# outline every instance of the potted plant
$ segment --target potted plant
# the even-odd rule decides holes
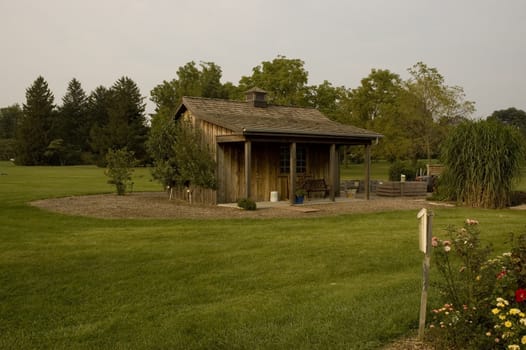
[[[304,198],[307,194],[306,190],[302,188],[300,188],[295,191],[295,204],[303,204],[304,200]]]

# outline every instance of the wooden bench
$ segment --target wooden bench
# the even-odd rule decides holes
[[[323,198],[325,198],[329,193],[329,189],[324,179],[308,179],[310,180],[305,180],[305,181],[302,187],[307,192],[307,196],[310,197],[312,192],[322,192],[323,194]]]

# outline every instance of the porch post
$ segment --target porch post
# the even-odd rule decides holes
[[[293,142],[290,145],[290,180],[289,178],[290,183],[289,202],[293,205],[295,201],[296,183],[296,144],[297,143]]]
[[[365,144],[365,181],[364,185],[365,191],[365,199],[368,200],[370,199],[370,177],[371,157],[371,144],[367,144],[366,146]]]
[[[331,144],[330,149],[330,154],[329,175],[329,185],[330,187],[329,192],[329,196],[331,201],[335,201],[336,185],[337,187],[336,181],[337,183],[336,177],[337,179],[337,163],[338,165],[336,154],[336,146],[335,144]]]
[[[219,170],[224,168],[224,148],[223,150],[224,145],[216,143],[216,167],[215,172],[217,180],[217,188],[215,192],[216,194],[216,204],[221,203],[225,203],[225,197],[226,195],[225,188],[229,186],[225,186],[225,172]]]
[[[245,147],[244,153],[245,157],[245,192],[246,198],[250,198],[251,196],[251,142],[250,140],[246,140],[244,145]]]

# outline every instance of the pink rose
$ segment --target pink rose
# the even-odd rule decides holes
[[[466,219],[466,224],[471,225],[476,225],[480,223],[476,220],[472,219]]]

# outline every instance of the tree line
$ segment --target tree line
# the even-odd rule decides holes
[[[26,101],[22,107],[15,105],[2,109],[1,120],[10,126],[5,133],[14,149],[9,156],[15,159],[17,164],[28,165],[44,165],[103,164],[108,149],[117,149],[127,147],[132,150],[144,160],[146,156],[144,143],[147,137],[148,129],[145,116],[145,105],[139,89],[133,80],[127,77],[122,77],[109,88],[99,86],[88,96],[77,79],[70,80],[60,106],[55,105],[54,96],[43,77],[39,76],[26,91]]]
[[[243,99],[245,91],[256,86],[268,91],[269,103],[317,108],[333,120],[373,130],[386,136],[374,150],[374,157],[387,160],[429,158],[436,157],[447,132],[462,121],[470,118],[474,111],[474,103],[466,99],[463,89],[458,86],[448,86],[437,69],[420,62],[408,69],[409,79],[403,80],[399,75],[388,70],[374,69],[363,79],[358,87],[350,89],[344,86],[335,86],[327,80],[318,85],[309,85],[304,61],[278,56],[270,61],[265,61],[253,68],[251,74],[241,77],[237,85],[230,82],[222,83],[222,68],[213,62],[190,62],[178,68],[173,79],[164,81],[151,89],[150,98],[155,105],[155,111],[151,118],[146,116],[144,99],[136,83],[128,77],[119,78],[110,88],[100,86],[87,95],[78,80],[72,79],[69,83],[61,104],[57,105],[45,79],[40,76],[27,88],[25,104],[0,108],[0,157],[4,159],[14,158],[18,164],[28,165],[105,164],[107,151],[125,148],[133,152],[141,164],[148,164],[152,160],[146,141],[150,132],[150,122],[156,125],[156,119],[167,120],[173,115],[183,96],[196,96],[237,100]],[[526,112],[511,108],[494,112],[491,118],[513,125],[526,133]],[[351,150],[350,156],[359,159],[361,155],[359,150]]]

